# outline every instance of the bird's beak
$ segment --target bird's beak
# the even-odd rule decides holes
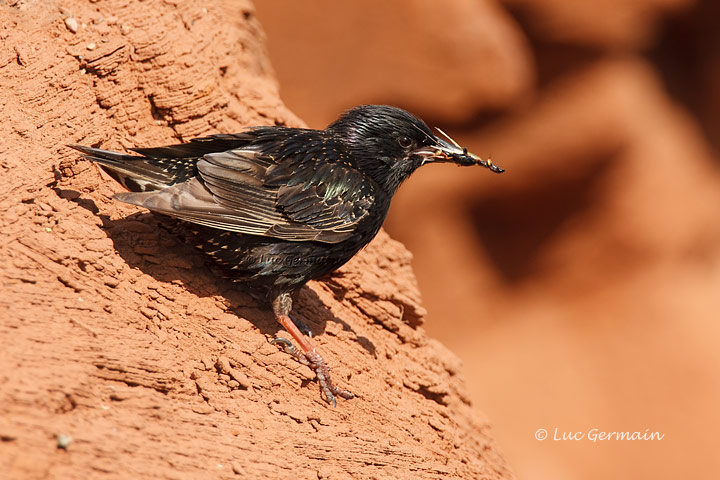
[[[489,159],[485,160],[470,152],[466,148],[462,147],[444,132],[440,129],[436,129],[446,138],[434,137],[435,142],[434,145],[424,147],[414,150],[414,154],[422,157],[422,164],[433,162],[449,162],[464,166],[480,165],[485,167],[496,173],[501,173],[505,170],[500,168]]]

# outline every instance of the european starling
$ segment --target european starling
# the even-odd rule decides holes
[[[294,339],[300,350],[285,338],[273,339],[298,360],[315,371],[326,401],[335,407],[335,397],[352,398],[353,394],[334,385],[323,359],[289,316],[292,308],[292,295],[310,280],[325,276],[343,265],[376,236],[385,218],[393,196],[400,184],[424,163],[447,162],[463,166],[481,165],[499,174],[503,169],[467,151],[440,130],[441,137],[435,135],[422,120],[401,109],[389,106],[365,105],[348,110],[324,130],[317,130],[271,126],[259,126],[234,134],[218,134],[171,146],[131,149],[139,155],[129,155],[76,145],[71,145],[101,167],[131,192],[117,194],[114,198],[180,220],[187,231],[186,240],[198,246],[228,273],[228,277],[263,295],[270,303],[276,319]]]

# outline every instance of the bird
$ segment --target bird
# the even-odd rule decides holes
[[[436,134],[419,118],[401,108],[385,105],[361,105],[348,110],[323,130],[277,126],[254,126],[232,134],[215,134],[178,144],[148,148],[132,148],[133,155],[79,145],[68,145],[96,164],[129,191],[115,194],[113,199],[145,208],[156,214],[171,218],[185,234],[185,240],[202,250],[227,277],[243,286],[270,305],[276,320],[294,340],[278,337],[271,341],[314,371],[325,401],[336,407],[336,397],[351,399],[354,394],[335,385],[331,378],[329,368],[306,334],[291,317],[294,296],[308,281],[324,277],[343,265],[375,237],[387,216],[391,201],[399,186],[421,166],[431,163],[451,163],[461,166],[483,166],[496,173],[504,172],[502,168],[471,153],[438,128]]]

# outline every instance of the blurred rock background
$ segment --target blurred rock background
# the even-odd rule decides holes
[[[463,358],[474,402],[493,419],[497,438],[521,479],[719,478],[720,380],[720,180],[717,148],[720,143],[720,4],[711,0],[568,0],[332,1],[260,0],[256,5],[286,104],[312,127],[322,128],[342,110],[361,103],[390,103],[409,109],[480,155],[491,157],[508,172],[500,176],[447,166],[422,168],[398,193],[385,228],[415,254],[414,266],[429,314],[426,329]],[[594,428],[604,431],[657,431],[665,435],[661,441],[553,441],[553,432],[585,432]],[[548,429],[551,438],[540,442],[533,437],[538,428]]]

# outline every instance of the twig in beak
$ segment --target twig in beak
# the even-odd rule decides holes
[[[462,147],[453,139],[446,133],[438,127],[435,127],[438,132],[442,135],[452,144],[459,149],[463,149],[465,151],[465,155],[467,153],[467,149]]]

